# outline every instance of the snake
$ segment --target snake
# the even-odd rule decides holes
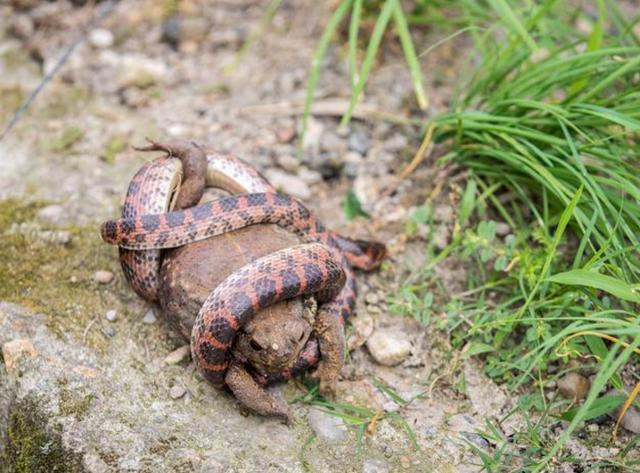
[[[162,249],[175,248],[251,225],[267,223],[277,225],[298,235],[303,243],[257,259],[227,277],[205,300],[196,318],[191,337],[192,356],[204,378],[217,388],[223,388],[225,373],[229,365],[229,351],[236,334],[256,312],[278,301],[304,295],[314,295],[320,304],[319,315],[335,317],[344,323],[354,311],[357,287],[353,267],[368,270],[375,268],[386,255],[386,247],[378,242],[349,239],[327,229],[314,212],[297,199],[281,193],[249,163],[229,153],[206,150],[195,144],[169,146],[151,142],[150,146],[136,149],[145,151],[164,150],[168,156],[145,163],[130,181],[121,218],[103,223],[100,230],[103,241],[119,246],[121,265],[126,278],[135,291],[147,301],[157,300]],[[320,356],[317,340],[310,339],[293,367],[280,375],[281,380],[290,378],[318,363]],[[197,205],[205,186],[220,188],[235,194]],[[206,169],[200,169],[193,162],[202,162]],[[184,159],[201,153],[201,159]],[[204,178],[204,182],[193,181]]]

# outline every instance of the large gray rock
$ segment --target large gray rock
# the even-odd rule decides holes
[[[275,420],[241,415],[234,399],[227,393],[214,390],[200,379],[189,366],[164,362],[171,349],[149,354],[133,339],[120,335],[109,339],[109,345],[102,351],[85,346],[81,341],[54,334],[46,328],[46,316],[33,314],[17,305],[0,302],[0,345],[12,353],[0,366],[0,471],[59,472],[165,472],[183,471],[222,472],[305,471],[300,454],[305,451],[312,471],[362,471],[364,459],[353,455],[356,443],[356,430],[347,428],[341,420],[312,410],[309,416],[311,427],[304,421],[305,406],[293,404],[298,421],[290,429]],[[402,431],[385,424],[384,435],[369,438],[363,452],[374,452],[389,444],[398,455],[413,454]],[[307,440],[314,434],[326,440],[343,440],[327,450],[320,441],[308,447]],[[132,327],[122,327],[118,333],[131,333]],[[285,390],[283,395],[289,399],[296,395]],[[140,324],[140,320],[132,317],[132,323]],[[173,391],[180,387],[180,395]]]

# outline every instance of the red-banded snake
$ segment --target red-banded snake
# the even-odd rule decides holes
[[[146,163],[130,181],[121,219],[105,222],[100,229],[103,241],[120,246],[120,260],[125,276],[137,293],[146,300],[153,301],[157,299],[160,250],[184,245],[254,224],[267,223],[276,224],[298,235],[304,243],[260,258],[227,277],[208,297],[197,316],[191,336],[192,355],[205,379],[219,389],[225,386],[225,373],[229,365],[229,351],[237,332],[257,311],[280,300],[311,294],[320,302],[318,317],[345,322],[355,308],[356,282],[352,266],[367,270],[376,267],[386,254],[384,245],[374,242],[347,239],[325,228],[314,213],[293,197],[279,193],[255,168],[241,160],[225,153],[203,151],[198,145],[170,146],[153,143],[142,150],[163,150],[180,159],[160,158]],[[310,339],[295,366],[281,377],[286,378],[317,362],[318,342]],[[205,186],[222,188],[233,193],[241,193],[197,205]],[[184,174],[183,188],[178,194],[175,188],[181,184],[181,166]],[[182,210],[170,211],[174,205]],[[320,351],[324,353],[321,339]]]

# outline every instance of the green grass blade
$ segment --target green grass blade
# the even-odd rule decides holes
[[[586,271],[581,269],[577,269],[556,274],[548,278],[548,281],[561,284],[588,287],[604,291],[626,301],[640,303],[640,294],[630,285],[619,279],[592,271]]]
[[[388,0],[394,4],[394,13],[393,11],[395,25],[403,48],[406,61],[409,68],[413,83],[417,102],[420,109],[425,110],[428,106],[428,102],[424,88],[422,74],[418,58],[416,54],[412,38],[408,28],[405,16],[400,3],[398,0]]]
[[[346,126],[350,120],[354,109],[364,89],[365,84],[370,72],[381,41],[394,8],[395,0],[386,0],[386,1],[375,24],[362,64],[357,83],[352,89],[350,102],[347,110],[340,123],[341,127]]]
[[[348,42],[348,57],[349,83],[351,88],[355,87],[357,80],[357,59],[358,39],[359,27],[361,19],[362,3],[363,0],[354,0],[349,27]]]
[[[505,0],[488,0],[488,2],[491,6],[502,19],[504,24],[522,39],[533,52],[539,48],[533,39],[529,34],[526,27],[522,23],[516,14]]]
[[[313,56],[310,74],[307,85],[301,131],[301,136],[304,137],[307,127],[312,104],[322,61],[325,55],[330,42],[342,19],[351,5],[351,0],[342,0],[332,15],[318,43]]]

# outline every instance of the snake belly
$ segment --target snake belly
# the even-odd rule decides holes
[[[244,279],[239,282],[235,273],[226,280],[211,294],[198,314],[192,335],[192,353],[204,375],[215,387],[223,387],[230,345],[237,332],[251,315],[266,306],[283,299],[305,294],[330,291],[331,297],[324,297],[320,310],[345,321],[353,311],[355,305],[356,287],[355,277],[350,261],[362,269],[372,269],[385,255],[384,245],[344,238],[326,229],[314,214],[294,198],[280,194],[251,166],[236,158],[220,153],[207,153],[207,185],[245,194],[226,197],[175,212],[149,212],[139,204],[134,216],[130,210],[121,220],[105,222],[101,229],[102,238],[108,243],[117,244],[124,253],[154,255],[138,259],[137,265],[125,274],[134,287],[148,287],[155,283],[156,295],[160,249],[177,247],[254,224],[272,223],[298,234],[304,242],[315,244],[305,250],[303,246],[285,249],[266,257],[280,258],[277,266],[273,261],[260,259],[241,269]],[[280,377],[289,378],[317,363],[319,356],[317,341],[309,341],[293,368]],[[245,302],[232,308],[227,307],[222,290],[230,291],[229,286],[236,289],[232,300]],[[261,268],[277,267],[282,271],[279,276],[261,273]],[[126,198],[130,201],[130,192],[135,196],[141,192],[133,180]],[[344,273],[344,279],[335,271],[335,265]],[[168,172],[160,181],[169,183]],[[335,281],[340,281],[341,289],[337,291]],[[167,195],[163,188],[157,195]],[[304,267],[311,270],[304,274]]]

